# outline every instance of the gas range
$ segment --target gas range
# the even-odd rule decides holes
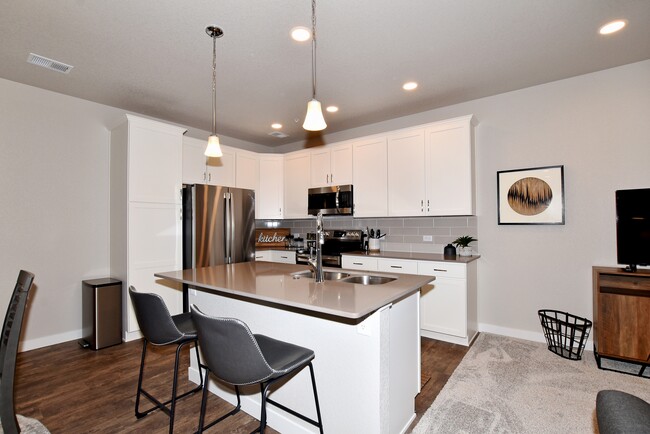
[[[359,229],[330,229],[324,231],[324,243],[322,246],[322,258],[323,266],[336,267],[341,268],[341,254],[347,252],[362,250],[363,238],[363,231]],[[310,251],[313,251],[316,240],[316,232],[307,233],[306,242],[307,248],[296,253],[296,261],[300,264],[307,264],[310,256]]]

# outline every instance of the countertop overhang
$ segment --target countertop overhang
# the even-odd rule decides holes
[[[307,266],[266,262],[246,262],[233,264],[167,272],[155,273],[156,277],[186,284],[204,290],[241,297],[254,302],[265,302],[305,311],[354,320],[360,319],[381,308],[416,292],[423,286],[435,279],[431,276],[412,275],[325,268],[325,270],[346,272],[352,275],[362,275],[367,274],[394,277],[394,281],[377,285],[366,285],[330,280],[320,283],[315,283],[313,278],[295,275],[309,270]]]

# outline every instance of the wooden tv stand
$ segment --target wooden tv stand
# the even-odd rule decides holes
[[[593,267],[593,328],[594,354],[599,368],[604,369],[601,365],[601,358],[607,358],[641,365],[638,375],[642,376],[644,371],[650,364],[650,270],[640,269],[635,272],[626,272],[622,268],[604,267]]]

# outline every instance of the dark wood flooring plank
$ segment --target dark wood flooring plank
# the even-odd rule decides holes
[[[76,341],[72,341],[18,354],[15,387],[15,400],[18,413],[41,420],[54,433],[165,433],[168,429],[168,417],[159,410],[138,421],[134,414],[135,396],[142,345],[140,341],[134,341],[95,351],[80,348]],[[431,377],[416,399],[417,421],[431,404],[467,351],[467,347],[422,338],[422,372]],[[148,348],[144,383],[147,390],[161,397],[170,397],[175,346]],[[193,433],[197,427],[201,396],[200,392],[178,402],[175,426],[175,433]],[[258,420],[241,412],[210,429],[208,433],[249,433],[257,427]],[[210,394],[206,419],[210,421],[232,409],[230,403]],[[183,350],[179,381],[179,390],[189,390],[195,385],[187,379],[187,367],[189,363],[189,347]],[[143,405],[149,405],[148,400],[142,400]],[[278,433],[269,428],[271,434]],[[324,424],[327,433],[327,419]]]

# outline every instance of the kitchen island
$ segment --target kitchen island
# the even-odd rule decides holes
[[[190,285],[190,302],[209,315],[239,318],[248,324],[252,331],[313,349],[316,355],[314,366],[325,433],[399,433],[405,431],[414,417],[414,399],[420,388],[419,288],[431,281],[432,277],[401,274],[377,273],[371,274],[395,279],[384,284],[370,285],[333,280],[316,284],[305,266],[260,262],[234,264],[155,274],[160,278]],[[275,399],[310,417],[316,418],[308,371],[303,370],[271,394]],[[314,427],[272,406],[267,406],[268,425],[283,433],[314,432]],[[242,410],[259,419],[260,406],[259,387],[243,389]],[[211,391],[232,403],[237,402],[233,391],[229,386],[212,381]],[[189,377],[196,383],[199,379],[196,360],[192,360]],[[363,273],[349,271],[355,276]],[[346,272],[339,269],[325,271]]]

